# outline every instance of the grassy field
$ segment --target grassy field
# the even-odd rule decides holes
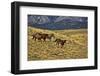
[[[47,60],[62,59],[78,59],[87,58],[88,56],[88,52],[87,48],[88,50],[87,43],[87,30],[85,29],[69,30],[45,30],[34,28],[29,26],[28,29],[28,61],[37,60]],[[32,39],[32,34],[36,32],[40,32],[49,34],[53,33],[54,34],[56,38],[65,39],[68,41],[69,41],[69,43],[65,43],[65,44],[62,48],[57,46],[54,41],[55,39],[43,41],[38,41],[38,40],[36,41]]]

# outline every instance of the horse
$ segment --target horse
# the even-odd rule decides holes
[[[56,43],[58,46],[61,45],[61,49],[63,47],[66,42],[66,40],[58,39],[57,39],[53,42],[57,42]]]
[[[40,34],[41,36],[41,40],[42,38],[45,42],[46,40],[46,39],[48,36],[48,34]]]
[[[41,40],[41,33],[36,33],[32,34],[32,40],[33,38],[36,42],[36,40]]]
[[[49,35],[45,38],[51,41],[53,37],[54,38],[55,38],[54,34],[47,34]]]
[[[36,42],[36,40],[41,40],[46,41],[46,39],[50,40],[50,42],[52,38],[55,38],[54,34],[50,34],[40,33],[33,33],[32,36],[32,40],[33,38]]]

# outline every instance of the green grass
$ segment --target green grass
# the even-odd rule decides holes
[[[28,27],[28,59],[29,61],[34,60],[47,60],[62,59],[79,59],[86,58],[88,57],[87,42],[87,31],[86,29],[72,30],[44,30],[31,27]],[[68,41],[69,41],[69,43],[65,43],[64,47],[62,47],[62,48],[56,45],[54,41],[55,39],[50,40],[52,41],[46,40],[45,42],[43,41],[34,41],[32,38],[32,34],[36,32],[40,32],[49,34],[53,33],[54,34],[56,38],[65,39]]]

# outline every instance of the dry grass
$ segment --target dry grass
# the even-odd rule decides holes
[[[61,59],[77,59],[86,58],[88,57],[87,42],[87,31],[86,29],[72,30],[44,30],[31,27],[28,27],[28,59],[29,61],[34,60],[46,60]],[[43,41],[34,41],[32,38],[32,34],[36,32],[39,32],[51,34],[52,33],[54,34],[56,38],[65,39],[69,41],[69,43],[65,43],[64,47],[62,48],[57,46],[54,41],[56,39],[52,39],[52,41],[46,40],[45,42]]]

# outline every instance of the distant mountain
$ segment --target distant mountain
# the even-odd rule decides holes
[[[66,16],[68,17],[64,16],[41,16],[37,15],[39,16],[36,15],[34,16],[28,16],[28,25],[30,25],[34,27],[46,29],[52,29],[50,30],[54,29],[52,30],[56,29],[60,30],[61,29],[76,29],[83,28],[87,28],[87,17],[74,17]]]
[[[44,24],[50,22],[49,18],[46,16],[29,16],[28,21],[29,23],[34,24]]]
[[[65,22],[63,21],[70,22],[87,22],[87,19],[83,17],[61,17],[63,16],[59,17],[54,21],[57,22],[62,21]]]

